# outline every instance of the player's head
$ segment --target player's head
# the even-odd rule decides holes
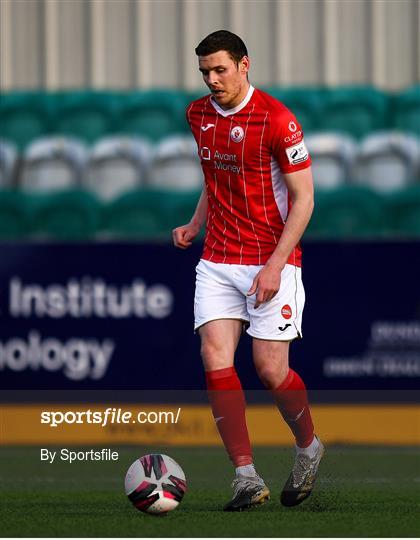
[[[247,49],[244,43],[240,37],[226,30],[220,30],[210,34],[200,42],[195,51],[199,59],[199,68],[203,76],[204,81],[214,96],[215,100],[222,108],[227,109],[233,108],[240,103],[245,96],[249,85],[248,82],[249,61]]]

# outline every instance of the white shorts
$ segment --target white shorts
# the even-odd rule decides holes
[[[194,306],[194,313],[195,317],[194,330],[206,323],[213,320],[224,319],[238,319],[248,323],[247,333],[253,337],[266,340],[288,341],[302,337],[301,325],[305,298],[305,294],[301,277],[301,268],[287,264],[281,274],[280,290],[272,300],[262,304],[256,310],[254,306],[257,295],[247,296],[247,292],[251,287],[254,277],[264,267],[257,265],[244,265],[215,263],[201,259],[196,268],[196,284]]]

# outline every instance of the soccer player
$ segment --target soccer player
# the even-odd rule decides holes
[[[314,431],[305,386],[299,375],[289,367],[289,343],[302,336],[301,323],[305,297],[301,277],[301,250],[299,242],[313,211],[313,187],[310,157],[306,149],[301,128],[295,116],[281,103],[266,93],[253,87],[248,80],[250,62],[245,44],[237,35],[221,29],[209,35],[195,48],[201,74],[211,94],[191,103],[187,110],[187,119],[196,141],[204,175],[204,186],[191,222],[172,230],[175,247],[187,249],[206,223],[206,233],[202,257],[196,269],[195,328],[201,337],[201,351],[212,412],[226,450],[236,469],[233,498],[225,507],[225,511],[239,511],[263,503],[271,493],[254,467],[245,416],[245,400],[240,381],[234,367],[234,355],[244,326],[253,340],[253,360],[260,379],[271,393],[280,412],[296,439],[296,457],[292,471],[282,491],[281,501],[284,506],[296,506],[311,494],[324,448]]]

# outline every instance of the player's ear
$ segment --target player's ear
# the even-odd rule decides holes
[[[246,73],[249,71],[249,67],[250,63],[249,59],[247,56],[243,56],[240,62],[240,70],[242,73]]]

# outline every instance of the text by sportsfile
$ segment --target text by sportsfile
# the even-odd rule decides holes
[[[119,459],[119,455],[117,451],[114,451],[108,448],[104,448],[100,450],[95,450],[91,449],[86,451],[72,451],[66,448],[61,449],[58,454],[58,450],[51,451],[45,448],[40,448],[40,457],[41,461],[48,462],[48,464],[52,464],[57,459],[64,462],[68,462],[70,464],[76,461],[116,461]]]

